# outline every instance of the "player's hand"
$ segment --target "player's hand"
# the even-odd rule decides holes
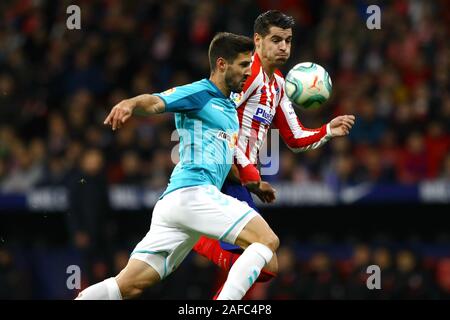
[[[264,203],[272,203],[276,198],[276,191],[268,182],[264,181],[260,181],[259,183],[255,184],[254,184],[249,187],[249,184],[246,185],[252,193],[253,193]]]
[[[109,114],[106,118],[104,122],[105,125],[111,125],[112,129],[113,130],[120,129],[123,124],[131,117],[134,107],[135,107],[133,102],[129,100],[124,100],[119,103],[113,107]]]
[[[235,164],[234,163],[231,167],[230,171],[227,177],[227,179],[228,179],[234,182],[240,183],[241,181],[240,177],[239,170]]]
[[[330,123],[330,130],[333,137],[338,137],[348,135],[355,121],[355,116],[353,115],[342,115],[344,116],[339,116],[333,119]]]

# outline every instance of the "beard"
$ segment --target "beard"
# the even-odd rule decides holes
[[[230,90],[232,92],[236,92],[240,93],[243,89],[245,83],[246,77],[238,80],[233,80],[234,77],[231,75],[227,75],[229,74],[225,75],[225,83]]]
[[[276,56],[271,60],[272,66],[273,66],[278,69],[279,68],[280,68],[287,63],[289,57],[282,57]]]
[[[276,63],[279,65],[276,67],[280,67],[284,65],[287,61],[289,57],[277,57],[276,59]]]

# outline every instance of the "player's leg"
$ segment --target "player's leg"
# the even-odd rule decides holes
[[[126,267],[115,277],[110,278],[89,287],[84,290],[78,295],[77,300],[117,300],[134,298],[142,294],[144,290],[160,281],[160,276],[156,270],[145,262],[135,259],[130,259]]]
[[[218,241],[215,239],[208,238],[203,236],[194,247],[193,250],[205,257],[223,269],[228,270],[232,266],[228,263],[232,261],[233,254],[240,254],[244,251],[238,246],[222,241]],[[226,195],[236,198],[237,200],[244,201],[252,208],[256,211],[258,211],[249,191],[243,186],[234,182],[226,180],[222,187],[221,192]]]
[[[241,299],[253,284],[263,268],[271,261],[274,253],[277,249],[279,245],[279,239],[271,229],[264,219],[259,215],[252,218],[245,226],[239,234],[234,243],[245,249],[242,255],[236,261],[230,270],[228,277],[217,299],[220,300],[232,300]]]
[[[270,228],[255,210],[251,208],[245,203],[222,193],[215,186],[198,186],[184,189],[179,193],[180,197],[190,214],[182,219],[179,215],[177,223],[197,232],[233,244],[237,244],[246,249],[244,253],[237,259],[231,269],[223,290],[219,298],[234,299],[241,299],[260,274],[262,268],[272,259],[274,251],[278,248],[278,239]],[[239,238],[238,244],[235,241]],[[231,287],[228,282],[232,283]]]
[[[239,246],[239,250],[228,250],[224,249],[221,241],[202,236],[197,242],[193,248],[194,251],[206,258],[218,266],[223,270],[227,272],[230,270],[235,261],[239,258],[243,251]],[[265,268],[261,272],[256,282],[266,282],[274,278],[278,271],[278,264],[276,254],[274,254],[273,258]]]
[[[240,246],[241,248],[246,249],[252,244],[256,242],[263,244],[268,247],[274,252],[278,249],[279,245],[279,240],[276,234],[272,230],[266,221],[259,215],[254,217],[246,224],[237,237],[235,241],[235,244]]]
[[[127,265],[115,278],[121,293],[123,299],[132,299],[138,297],[148,288],[159,282],[161,278],[159,274],[155,269],[145,262],[137,259],[131,259],[129,260]]]
[[[238,183],[231,181],[226,181],[223,186],[221,191],[225,194],[233,197],[241,201],[245,201],[252,209],[259,213],[259,211],[248,188]],[[260,277],[255,281],[259,282],[263,282],[267,281],[271,279],[277,274],[278,270],[278,264],[276,254],[274,254],[273,258],[265,268],[261,272]],[[233,263],[242,253],[242,249],[238,246],[234,245],[234,248],[240,248],[240,250],[234,250],[231,244],[221,241],[220,244],[222,249],[233,251],[231,252],[235,253],[239,255],[234,259]]]
[[[228,272],[231,268],[235,261],[239,258],[243,251],[241,247],[232,244],[202,236],[193,248],[197,253],[205,257],[212,262],[217,265],[222,269]],[[251,195],[248,189],[240,184],[226,181],[223,186],[221,191],[225,194],[233,197],[241,201],[245,201],[248,205],[256,211],[258,211]],[[273,258],[265,268],[261,272],[256,282],[265,282],[274,278],[278,271],[278,264],[276,255],[274,254]],[[218,297],[223,285],[215,295],[214,298]]]
[[[157,242],[166,229],[160,218],[161,211],[166,207],[161,203],[164,201],[158,201],[154,209],[150,230],[147,234],[136,247],[126,267],[115,277],[110,278],[89,287],[82,291],[76,299],[81,300],[116,300],[132,298],[138,296],[146,288],[161,280],[164,271],[166,260],[166,255],[164,250],[170,249],[165,242],[159,243]],[[151,252],[154,257],[148,257]]]
[[[173,194],[169,194],[157,203],[154,209],[150,230],[144,238],[136,246],[127,265],[115,278],[111,278],[85,289],[78,298],[83,299],[128,299],[138,297],[147,288],[166,278],[184,259],[190,251],[192,247],[197,241],[199,237],[198,233],[187,231],[174,225],[171,220],[171,215],[185,215],[183,206],[177,201],[175,191]]]
[[[278,261],[275,253],[272,259],[267,266],[262,269],[255,283],[259,282],[260,283],[268,282],[277,276],[277,273],[274,273],[269,270],[278,270]],[[216,292],[213,297],[213,300],[217,300],[224,286],[224,283]],[[234,263],[241,255],[241,253],[237,254],[233,254],[235,257]],[[254,283],[247,292],[248,293],[255,284]],[[230,268],[231,270],[231,265]]]

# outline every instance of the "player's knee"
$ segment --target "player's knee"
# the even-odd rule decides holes
[[[263,237],[258,241],[266,246],[274,252],[278,249],[280,242],[279,238],[273,233],[270,233],[270,234]]]
[[[269,241],[268,247],[272,249],[273,252],[277,252],[275,251],[279,248],[280,242],[279,238],[274,234],[273,234]]]

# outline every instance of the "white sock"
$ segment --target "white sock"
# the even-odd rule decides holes
[[[246,293],[257,279],[262,268],[272,259],[273,253],[268,247],[260,243],[254,243],[250,245],[236,261],[230,270],[226,281],[217,299],[218,300],[240,300]]]
[[[118,286],[117,282],[114,277],[112,277],[93,285],[87,288],[81,292],[75,300],[122,300],[121,292]]]

